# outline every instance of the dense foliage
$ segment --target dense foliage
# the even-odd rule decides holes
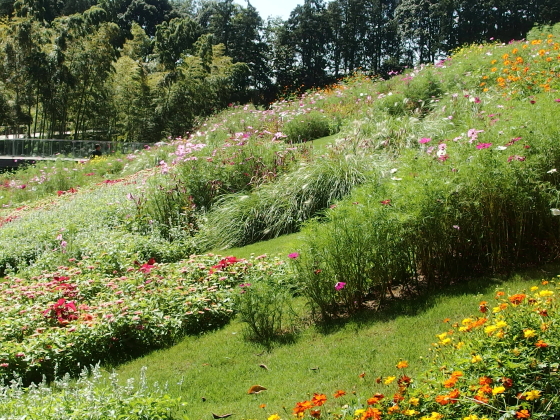
[[[560,20],[560,6],[553,0],[537,2],[506,1],[498,2],[479,1],[387,0],[308,0],[293,10],[286,21],[270,18],[266,23],[250,3],[243,7],[230,0],[209,0],[170,2],[166,0],[72,1],[18,2],[2,1],[0,31],[0,124],[9,132],[45,138],[110,139],[156,142],[167,136],[183,136],[203,118],[232,103],[252,101],[266,106],[280,94],[290,93],[328,84],[357,71],[385,76],[420,63],[434,62],[461,45],[480,41],[522,39],[533,25],[554,23]],[[313,130],[318,135],[329,130],[329,124],[318,124]]]

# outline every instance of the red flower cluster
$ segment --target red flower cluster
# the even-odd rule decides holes
[[[71,321],[78,319],[76,304],[72,301],[66,301],[63,297],[55,303],[50,306],[47,310],[43,311],[43,315],[47,317],[54,318],[58,320],[59,324],[64,325]]]
[[[239,259],[233,256],[229,256],[221,260],[209,270],[209,274],[213,274],[214,272],[221,271],[229,266],[244,260],[240,259]]]

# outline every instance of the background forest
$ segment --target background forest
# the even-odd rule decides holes
[[[17,132],[36,137],[156,142],[166,137],[183,136],[203,118],[231,104],[251,102],[265,107],[276,98],[330,83],[356,72],[385,77],[415,64],[433,62],[461,45],[490,40],[507,41],[523,38],[533,25],[560,22],[560,5],[557,0],[343,0],[307,0],[292,11],[287,21],[277,18],[263,19],[248,0],[245,7],[228,0],[44,0],[0,0],[0,126],[4,133]]]

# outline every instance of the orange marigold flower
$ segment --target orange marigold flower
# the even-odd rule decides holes
[[[526,295],[524,294],[516,294],[511,296],[507,299],[514,305],[519,305],[526,297]]]
[[[456,403],[458,398],[460,394],[458,390],[456,389],[455,389],[448,394],[436,396],[435,401],[442,405],[446,405],[450,403]]]
[[[548,347],[548,344],[547,343],[542,341],[543,340],[538,340],[535,344],[536,347],[539,348],[544,348]]]
[[[397,403],[404,400],[405,398],[398,392],[394,394],[393,398],[393,402],[396,403]]]
[[[325,394],[320,394],[314,393],[314,395],[311,401],[311,403],[315,406],[322,406],[327,400],[327,398]]]
[[[478,403],[482,403],[487,404],[489,401],[489,399],[485,397],[480,395],[475,395],[473,399]]]
[[[379,393],[375,393],[374,396],[368,399],[367,402],[368,405],[372,405],[377,404],[380,400],[384,398],[384,395]]]
[[[507,388],[511,388],[513,385],[513,380],[510,378],[503,377],[501,380],[502,384]]]
[[[481,301],[479,305],[479,311],[483,313],[486,313],[488,311],[487,302],[485,301]]]
[[[375,408],[369,407],[368,408],[363,414],[362,413],[361,420],[371,419],[374,420],[381,420],[381,411]]]
[[[446,388],[452,388],[456,385],[457,379],[457,378],[452,376],[452,377],[448,379],[443,382],[443,386]]]
[[[311,410],[310,412],[310,416],[317,419],[321,417],[321,411],[319,410]]]
[[[477,393],[481,395],[487,394],[491,394],[492,393],[492,389],[489,384],[485,384],[480,388],[479,389]]]
[[[388,414],[391,414],[396,412],[400,410],[400,407],[396,404],[392,406],[387,409]]]
[[[496,298],[500,298],[498,297],[504,296],[505,292],[501,291],[498,291],[495,296]]]
[[[479,384],[482,385],[488,385],[493,383],[493,381],[490,377],[484,376],[480,378],[479,379]]]
[[[334,398],[338,398],[343,396],[346,395],[346,392],[342,390],[337,390],[334,394]]]
[[[309,401],[305,401],[301,402],[297,402],[295,408],[293,409],[293,413],[296,415],[303,413],[307,410],[312,408],[313,406],[313,404]]]
[[[412,378],[409,377],[405,375],[402,375],[402,376],[398,378],[397,382],[400,388],[401,387],[408,387],[412,381]]]
[[[407,368],[409,365],[407,361],[401,361],[395,366],[399,369]]]
[[[521,419],[522,418],[530,418],[530,412],[528,410],[524,409],[525,410],[521,410],[517,412],[516,413],[516,417]]]

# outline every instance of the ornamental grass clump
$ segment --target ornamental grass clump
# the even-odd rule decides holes
[[[345,155],[341,153],[327,158],[320,158],[303,164],[297,169],[278,178],[275,182],[262,185],[249,194],[239,194],[226,196],[218,202],[212,211],[207,214],[207,220],[200,233],[199,240],[210,248],[218,247],[224,248],[247,245],[259,241],[298,231],[305,221],[319,214],[330,205],[350,193],[353,188],[369,179],[376,178],[376,170],[373,166],[372,159],[363,155]]]
[[[560,351],[558,332],[554,328],[559,318],[558,286],[554,279],[510,295],[502,290],[497,291],[494,302],[480,301],[477,314],[460,320],[447,317],[448,327],[437,334],[430,350],[430,369],[414,377],[408,375],[409,361],[395,359],[394,374],[376,378],[377,388],[369,394],[362,395],[354,391],[351,395],[344,390],[332,390],[332,397],[322,393],[327,390],[315,390],[312,399],[295,403],[293,414],[299,418],[354,420],[409,419],[432,420],[454,419],[467,420],[532,419],[551,419],[560,417],[560,380],[558,374]],[[277,413],[269,418],[281,419]]]

